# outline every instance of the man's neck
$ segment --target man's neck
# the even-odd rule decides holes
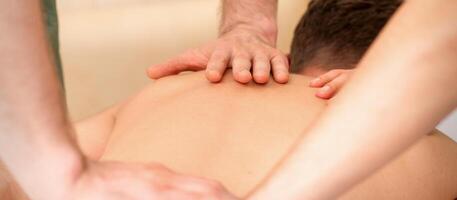
[[[298,73],[298,74],[307,76],[316,77],[317,77],[326,73],[327,72],[329,71],[327,70],[325,70],[319,67],[316,67],[312,66],[310,67],[306,67],[302,70],[299,72]]]

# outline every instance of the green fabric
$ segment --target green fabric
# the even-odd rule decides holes
[[[62,89],[63,87],[63,77],[62,64],[59,51],[59,36],[58,34],[59,32],[57,12],[56,4],[55,0],[43,0],[43,5],[42,6],[44,17],[45,23],[47,26],[47,28],[49,39],[50,44],[52,48],[53,55],[55,59],[55,65],[57,69],[57,72],[62,84]]]

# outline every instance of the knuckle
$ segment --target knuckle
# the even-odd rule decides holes
[[[252,52],[255,56],[256,57],[263,57],[267,58],[268,57],[272,57],[270,52],[268,51],[270,50],[266,50],[261,48],[255,48],[257,49],[253,49]]]
[[[258,52],[254,53],[254,57],[253,55],[254,60],[265,61],[267,61],[269,58],[266,53],[262,52]]]
[[[247,51],[241,50],[236,50],[232,51],[233,58],[234,57],[248,57],[249,53]]]
[[[325,84],[329,86],[331,91],[338,90],[343,84],[342,82],[332,81],[328,83],[327,84]]]
[[[280,65],[285,64],[285,62],[286,58],[280,55],[275,55],[277,56],[272,57],[271,62],[276,65]]]
[[[272,52],[272,56],[275,56],[285,58],[286,56],[285,55],[281,50],[277,49],[273,49]]]
[[[285,57],[285,56],[280,50],[276,49],[274,49],[274,51],[273,49],[271,53],[270,53],[272,57],[278,57],[282,59],[286,58]]]
[[[227,59],[225,55],[223,54],[213,54],[211,57],[210,61],[208,62],[222,62],[226,60]]]
[[[232,67],[235,68],[250,68],[251,66],[251,62],[248,60],[242,60],[236,59],[232,61]]]
[[[259,72],[263,74],[264,73],[266,73],[271,70],[271,66],[269,62],[259,61],[255,61],[257,62],[254,62],[253,68],[254,72],[259,73]]]
[[[330,75],[327,73],[325,74],[324,74],[318,77],[323,81],[326,81],[330,79]]]
[[[208,61],[207,68],[218,68],[226,65],[228,61],[227,58],[213,58]]]
[[[252,57],[251,56],[249,53],[245,52],[237,52],[236,54],[235,52],[232,59],[235,60],[239,59],[240,60],[248,60]]]
[[[335,87],[335,86],[334,82],[330,82],[324,85],[327,86],[331,89],[329,90],[333,90]]]
[[[269,76],[270,68],[266,66],[261,66],[259,67],[255,67],[254,70],[253,74],[254,78],[256,78],[263,79],[268,77]]]
[[[337,76],[343,73],[345,71],[342,69],[334,69],[328,72],[328,74],[332,76]]]
[[[339,80],[332,81],[333,86],[336,88],[340,88],[341,87],[345,84],[346,80],[347,79],[341,78],[343,79],[337,79]]]

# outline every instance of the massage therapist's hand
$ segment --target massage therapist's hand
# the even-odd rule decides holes
[[[249,83],[253,78],[256,83],[264,83],[269,82],[270,72],[272,72],[274,80],[279,83],[286,83],[288,80],[289,70],[288,58],[281,52],[275,48],[274,42],[258,33],[253,29],[252,30],[248,27],[239,27],[223,34],[217,39],[201,47],[189,50],[161,64],[154,65],[149,68],[147,72],[149,77],[155,79],[179,73],[183,71],[196,71],[206,69],[206,77],[211,82],[219,82],[227,68],[231,67],[233,74],[235,80],[241,83]]]
[[[79,200],[154,200],[158,199],[163,200],[174,200],[178,199],[183,200],[235,200],[236,198],[227,192],[225,188],[217,182],[194,177],[186,176],[175,173],[160,165],[156,164],[130,164],[115,162],[94,162],[89,164],[85,170],[79,174],[70,191],[73,200]]]
[[[329,99],[333,98],[344,85],[348,80],[353,73],[353,69],[335,69],[337,70],[332,70],[312,80],[311,81],[309,85],[310,87],[319,88],[317,92],[316,93],[316,97],[324,99]]]

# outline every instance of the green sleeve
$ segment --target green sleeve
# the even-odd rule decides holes
[[[53,56],[55,60],[55,65],[57,69],[57,72],[62,84],[62,89],[63,87],[63,77],[62,64],[59,51],[59,32],[58,21],[56,4],[55,0],[43,0],[43,4],[42,7],[44,16],[45,24],[47,25],[47,29],[49,38],[48,37],[52,50]]]

